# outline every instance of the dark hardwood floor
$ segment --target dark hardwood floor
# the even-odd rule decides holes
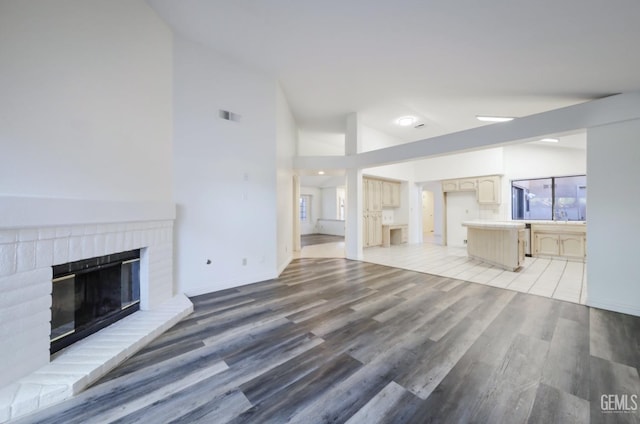
[[[306,235],[301,235],[301,247],[305,247],[305,246],[322,244],[327,243],[334,243],[344,241],[344,237],[340,236],[321,234],[310,234]]]
[[[640,395],[640,318],[589,308],[584,306],[463,281],[343,259],[302,259],[292,262],[279,279],[194,297],[195,312],[77,397],[26,418],[19,422],[74,423],[169,423],[435,423],[640,423],[640,411],[602,411],[602,395],[628,396],[627,406],[632,408],[631,395]]]

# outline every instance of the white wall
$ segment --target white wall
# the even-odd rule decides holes
[[[144,1],[88,2],[80,0],[60,2],[5,1],[0,3],[0,88],[0,195],[33,196],[101,200],[171,200],[172,161],[171,156],[172,33]]]
[[[640,146],[640,119],[590,129],[587,136],[588,220],[587,241],[588,305],[640,316],[640,281],[635,263],[638,256],[638,240],[640,240],[640,228],[637,224],[640,207]]]
[[[174,128],[175,196],[177,207],[176,239],[177,279],[181,290],[189,295],[203,293],[271,278],[277,275],[278,238],[276,147],[277,85],[273,79],[230,61],[207,48],[176,36],[174,40]],[[219,118],[220,108],[241,115],[240,121],[229,121]]]
[[[549,146],[529,143],[527,144],[515,145],[504,147],[504,173],[508,180],[556,176],[561,176],[585,174],[586,170],[586,149],[566,148],[555,146]]]
[[[508,146],[504,148],[504,176],[502,180],[502,198],[503,202],[500,208],[500,216],[496,219],[511,219],[511,181],[519,179],[559,176],[582,175],[586,174],[587,160],[586,149],[567,148],[528,143],[527,144]]]
[[[345,134],[334,134],[318,133],[300,130],[298,134],[297,151],[298,156],[340,156],[345,154]]]
[[[309,221],[304,223],[301,222],[301,235],[318,233],[317,224],[317,220],[321,218],[322,210],[322,189],[315,187],[306,187],[300,186],[300,195],[311,195],[311,205]]]
[[[361,151],[364,152],[375,150],[404,143],[402,140],[398,138],[363,124],[360,125],[361,135]]]
[[[499,174],[503,174],[503,147],[494,148],[435,157],[412,162],[414,169],[415,181],[421,182],[442,180],[447,179]]]
[[[293,179],[292,160],[295,155],[297,139],[297,126],[283,91],[278,83],[276,97],[276,132],[277,142],[276,152],[277,160],[277,255],[278,275],[287,266],[291,259],[293,248]]]
[[[322,210],[321,214],[319,218],[324,219],[338,219],[337,204],[337,187],[321,187],[322,203]]]
[[[0,288],[3,294],[0,304],[0,329],[4,342],[0,355],[0,387],[49,363],[49,347],[52,265],[143,247],[144,276],[141,291],[141,308],[153,309],[173,296],[172,253],[172,231],[174,212],[172,202],[172,33],[144,1],[111,2],[64,1],[54,2],[5,1],[0,3],[0,201]]]

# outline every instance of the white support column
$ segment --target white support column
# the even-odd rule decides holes
[[[346,256],[348,259],[359,260],[363,259],[363,219],[362,196],[362,169],[347,169],[346,176],[346,220],[345,243]],[[361,150],[361,134],[359,118],[357,113],[352,113],[347,116],[347,128],[345,136],[345,153],[347,156],[359,154]]]
[[[407,200],[409,203],[409,222],[408,222],[410,231],[408,243],[422,243],[423,239],[422,218],[422,188],[414,183],[411,179],[408,182],[408,196]]]
[[[301,241],[300,218],[300,183],[298,175],[294,175],[293,178],[293,245],[293,251],[298,253],[301,249]]]
[[[363,260],[363,236],[362,232],[363,228],[362,188],[362,171],[357,169],[348,169],[346,179],[346,230],[345,234],[346,258],[354,260]]]
[[[345,140],[345,155],[355,155],[361,152],[361,142],[362,134],[360,121],[357,113],[352,113],[347,116]]]

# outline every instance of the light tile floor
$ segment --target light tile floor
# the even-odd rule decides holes
[[[465,248],[446,247],[430,243],[421,244],[405,244],[388,247],[376,247],[364,249],[364,261],[378,264],[453,278],[576,303],[585,304],[587,292],[585,263],[554,259],[548,259],[527,257],[523,267],[516,272],[508,271],[468,258]],[[327,257],[344,258],[344,242],[307,246],[295,256],[300,258]]]
[[[321,244],[304,246],[299,252],[294,252],[293,258],[345,258],[345,242],[336,242],[334,243],[325,243]]]

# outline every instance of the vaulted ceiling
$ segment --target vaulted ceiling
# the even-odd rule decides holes
[[[524,116],[640,88],[640,2],[636,0],[540,0],[533,2],[498,0],[468,0],[448,1],[420,0],[334,0],[312,1],[278,0],[148,0],[149,4],[180,34],[207,45],[224,55],[277,78],[283,88],[301,130],[329,137],[344,132],[345,116],[351,112],[359,112],[365,124],[406,141],[422,139],[483,125],[475,115]],[[402,115],[412,115],[425,125],[419,128],[396,126],[394,120]]]

